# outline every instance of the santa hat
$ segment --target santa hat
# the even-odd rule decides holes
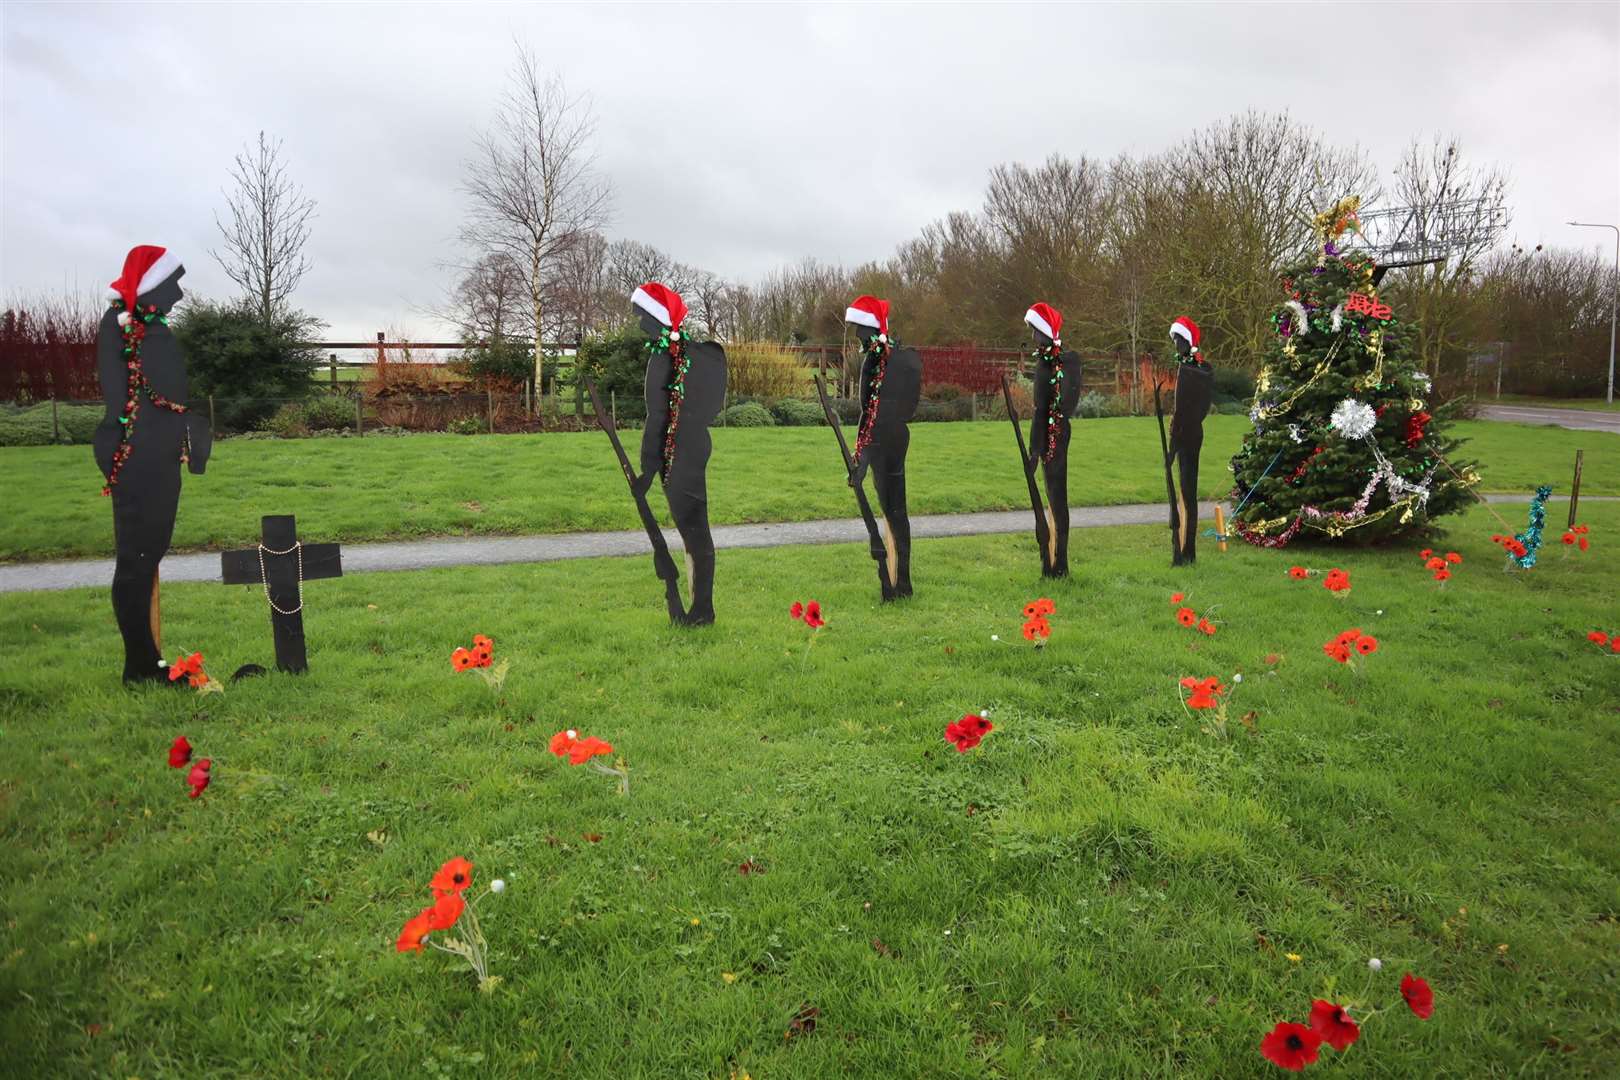
[[[880,340],[887,340],[889,302],[869,295],[863,295],[855,299],[846,310],[845,322],[876,328],[879,332]]]
[[[1024,318],[1026,323],[1052,339],[1054,345],[1061,344],[1059,333],[1062,321],[1062,315],[1058,310],[1043,302],[1037,302],[1028,309]]]
[[[1179,336],[1186,339],[1194,352],[1198,351],[1201,338],[1199,327],[1189,317],[1181,316],[1175,319],[1170,328],[1170,336]]]
[[[123,300],[125,310],[120,316],[120,323],[127,323],[139,297],[154,288],[183,267],[178,256],[164,247],[152,245],[140,245],[131,249],[127,255],[120,278],[110,284],[107,298]]]
[[[636,289],[632,295],[632,304],[652,315],[663,325],[678,334],[688,309],[680,294],[660,283],[648,282]]]

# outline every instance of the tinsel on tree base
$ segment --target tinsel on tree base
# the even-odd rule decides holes
[[[1317,249],[1314,257],[1281,275],[1282,296],[1272,319],[1276,332],[1258,377],[1250,417],[1254,426],[1230,464],[1235,478],[1233,530],[1256,546],[1281,547],[1304,534],[1336,541],[1378,542],[1425,529],[1434,518],[1463,509],[1478,478],[1470,464],[1449,460],[1459,444],[1444,434],[1450,409],[1429,404],[1430,380],[1419,368],[1411,346],[1413,331],[1378,295],[1372,258],[1340,247],[1345,231],[1354,227],[1358,199],[1350,198],[1316,217]]]

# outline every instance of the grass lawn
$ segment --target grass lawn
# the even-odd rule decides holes
[[[312,539],[351,541],[477,534],[514,534],[638,528],[638,520],[605,436],[595,432],[489,436],[426,435],[396,438],[225,441],[217,446],[205,476],[187,475],[173,550],[232,547],[257,541],[262,513],[295,513],[303,535]],[[716,524],[854,517],[856,512],[831,433],[822,428],[714,429],[715,451],[709,469],[711,518]],[[111,518],[88,447],[0,448],[10,496],[0,520],[0,560],[111,554]],[[909,504],[914,514],[1025,508],[1028,504],[1011,432],[1005,422],[914,424],[908,466]],[[1471,440],[1463,454],[1481,459],[1486,490],[1528,492],[1544,481],[1566,490],[1576,448],[1585,448],[1584,493],[1620,495],[1620,435],[1486,422],[1458,423],[1458,432]],[[1080,421],[1070,457],[1070,493],[1075,505],[1164,501],[1156,421],[1150,417]],[[1246,417],[1214,416],[1207,421],[1201,481],[1205,497],[1223,497],[1231,488],[1227,463],[1250,426]]]
[[[1610,404],[1602,398],[1565,399],[1545,398],[1506,394],[1499,398],[1485,397],[1479,399],[1479,405],[1503,404],[1597,411],[1620,411],[1620,402]]]
[[[1465,564],[1440,592],[1412,552],[1208,550],[1194,572],[1170,569],[1162,527],[1078,533],[1074,579],[1043,588],[1025,536],[922,542],[912,603],[878,606],[872,567],[861,546],[722,552],[715,628],[671,631],[646,558],[350,577],[309,586],[310,675],[249,680],[221,696],[116,687],[116,639],[104,590],[0,596],[0,823],[7,871],[0,878],[0,1052],[12,1075],[728,1077],[1262,1076],[1259,1039],[1280,1019],[1304,1020],[1313,996],[1388,1009],[1331,1068],[1350,1076],[1613,1076],[1620,1067],[1619,661],[1584,640],[1590,628],[1620,629],[1614,549],[1620,506],[1592,504],[1593,552],[1569,559],[1555,541],[1534,573],[1506,575],[1488,535],[1502,527],[1482,508],[1452,525]],[[398,955],[392,943],[441,860],[460,853],[510,888],[480,905],[500,986],[486,996],[444,954]],[[168,652],[202,648],[215,675],[272,655],[262,593],[203,584],[164,587]],[[569,726],[614,742],[632,769],[632,793],[547,753],[550,734]],[[1238,673],[1229,739],[1211,735],[1177,702],[1177,678]],[[482,630],[514,664],[502,699],[448,665],[449,650]],[[215,762],[213,787],[191,802],[164,752],[179,733]],[[1322,655],[1320,643],[1355,625],[1383,642],[1358,674]],[[1051,645],[1036,653],[1018,635],[1021,605],[1044,592],[1057,602]],[[965,757],[941,741],[946,722],[986,707],[997,729]],[[1406,1013],[1396,988],[1406,970],[1428,978],[1438,1001],[1427,1024]],[[1212,639],[1177,626],[1166,599],[1177,588],[1221,623]],[[1351,570],[1347,599],[1284,575],[1292,562]],[[789,602],[818,597],[831,621],[808,656]],[[820,1009],[814,1033],[783,1037],[804,1006]],[[373,453],[350,444],[290,444],[288,451]],[[972,442],[994,431],[954,426],[937,435]]]

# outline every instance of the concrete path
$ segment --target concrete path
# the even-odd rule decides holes
[[[1620,411],[1609,412],[1513,405],[1480,405],[1478,412],[1481,419],[1556,426],[1570,429],[1600,431],[1620,434]]]
[[[544,562],[593,557],[649,555],[651,546],[642,531],[498,537],[478,537],[343,545],[342,559],[344,574],[462,566]],[[715,526],[712,532],[717,549],[866,542],[865,526],[858,518],[791,523]],[[110,586],[114,563],[108,559],[0,565],[0,593]],[[1018,511],[912,516],[913,539],[1033,532],[1032,513]],[[1077,528],[1168,523],[1165,504],[1135,504],[1110,507],[1071,507],[1071,526]],[[218,553],[170,554],[160,565],[164,582],[220,582],[221,561]],[[1489,502],[1528,503],[1529,495],[1489,495]],[[682,550],[678,534],[666,530],[665,537],[672,551]],[[1201,521],[1212,520],[1214,502],[1200,503]],[[1588,496],[1593,502],[1615,500]]]

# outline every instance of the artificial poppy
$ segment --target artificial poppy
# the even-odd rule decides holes
[[[1618,653],[1620,653],[1620,631],[1618,631],[1613,635],[1611,636],[1610,645],[1611,651]]]
[[[801,602],[795,601],[790,608],[790,617],[796,620],[802,619],[804,612],[804,606]]]
[[[591,735],[573,744],[568,753],[569,761],[571,765],[580,765],[594,757],[610,755],[613,751],[613,745]]]
[[[1023,613],[1026,620],[1033,620],[1039,616],[1038,604],[1034,601],[1030,601],[1023,607]]]
[[[1318,1058],[1322,1037],[1304,1025],[1288,1022],[1279,1022],[1274,1029],[1263,1038],[1260,1047],[1262,1055],[1269,1061],[1283,1069],[1291,1071],[1302,1071],[1306,1065],[1314,1063]]]
[[[947,725],[944,730],[944,740],[954,745],[958,752],[964,754],[982,741],[982,735],[975,726],[969,723],[970,719],[979,719],[975,717],[966,716]]]
[[[1452,573],[1447,569],[1442,568],[1435,571],[1433,576],[1434,580],[1443,582],[1450,579]]]
[[[1294,566],[1289,569],[1288,573],[1290,577],[1297,580],[1301,580],[1308,577],[1308,572],[1305,567],[1298,566]]]
[[[465,901],[459,892],[452,891],[439,894],[433,906],[424,912],[429,916],[429,929],[435,931],[449,930],[456,922],[465,909]]]
[[[475,634],[472,640],[475,648],[482,648],[492,652],[494,643],[490,638],[482,634]]]
[[[1335,567],[1324,576],[1324,587],[1330,591],[1336,592],[1347,591],[1350,587],[1350,581],[1348,573]]]
[[[1403,998],[1411,1010],[1419,1019],[1426,1020],[1433,1015],[1433,992],[1425,980],[1406,972],[1400,985],[1400,990]]]
[[[1176,613],[1176,617],[1178,621],[1182,626],[1190,628],[1196,626],[1198,617],[1192,609],[1185,607],[1181,607]]]
[[[191,787],[190,799],[197,799],[208,786],[211,780],[211,759],[201,759],[194,764],[188,773],[186,780],[187,785]]]
[[[1355,642],[1357,638],[1361,637],[1362,631],[1358,628],[1350,628],[1340,633],[1335,640],[1335,644],[1345,645],[1349,645]]]
[[[1425,564],[1426,569],[1433,571],[1445,569],[1447,563],[1443,558],[1437,557],[1429,559]]]
[[[1196,628],[1200,631],[1209,636],[1213,636],[1216,632],[1216,627],[1206,619],[1201,618],[1198,622]]]
[[[1055,614],[1055,605],[1053,601],[1048,598],[1039,598],[1035,603],[1038,615],[1043,617]]]
[[[423,943],[431,929],[430,921],[433,911],[431,907],[420,912],[407,921],[396,941],[396,950],[400,952],[421,952]]]
[[[578,738],[577,731],[570,729],[557,732],[551,739],[549,745],[550,752],[557,756],[561,757],[569,752]]]
[[[1606,646],[1609,642],[1608,636],[1600,631],[1595,630],[1588,633],[1588,640],[1601,646]],[[172,755],[171,751],[171,764],[174,764]]]
[[[1028,640],[1034,641],[1038,638],[1043,639],[1049,638],[1051,632],[1049,623],[1043,617],[1033,617],[1023,625],[1023,636]]]
[[[1322,646],[1324,653],[1341,663],[1348,663],[1350,656],[1348,645],[1336,641],[1326,643]]]
[[[429,883],[436,896],[441,896],[446,893],[459,892],[471,885],[473,864],[460,855],[445,861]]]
[[[192,759],[192,748],[185,736],[181,735],[176,738],[170,746],[168,762],[170,767],[176,768],[183,767]]]
[[[1461,564],[1463,560],[1462,556],[1456,552],[1448,552],[1445,556],[1446,563],[1457,564]]]
[[[1337,1051],[1344,1051],[1359,1039],[1360,1029],[1343,1007],[1318,998],[1313,1001],[1310,1017],[1310,1028]]]
[[[1175,604],[1180,604],[1184,598],[1184,594],[1180,592],[1175,592],[1170,598],[1170,603]]]
[[[452,654],[452,668],[457,672],[465,671],[473,666],[473,657],[471,651],[463,647],[457,647]]]
[[[825,624],[821,611],[821,607],[818,601],[810,600],[806,605],[804,611],[804,623],[812,629],[818,629]]]
[[[1579,539],[1578,544],[1581,551],[1587,551],[1589,548],[1589,539],[1583,535]]]
[[[1181,679],[1181,684],[1190,690],[1187,702],[1188,707],[1194,709],[1203,709],[1217,707],[1217,697],[1225,692],[1216,677],[1208,677],[1201,679],[1193,679],[1189,677]]]
[[[492,660],[492,651],[484,646],[476,646],[471,652],[471,667],[480,668],[491,666]]]
[[[982,737],[993,729],[993,724],[984,716],[980,714],[967,714],[959,720],[958,724]]]
[[[168,673],[170,681],[176,681],[183,677],[188,677],[201,673],[203,664],[203,655],[199,652],[195,652],[188,656],[178,657],[174,663],[169,666]]]
[[[1419,554],[1421,559],[1422,558],[1426,560],[1430,558],[1433,553],[1432,549],[1423,549]]]
[[[1368,635],[1358,638],[1354,643],[1354,647],[1357,652],[1362,655],[1370,655],[1378,650],[1379,644],[1376,638]]]
[[[1565,532],[1561,538],[1563,544],[1567,546],[1571,546],[1575,545],[1577,538],[1573,532]]]

